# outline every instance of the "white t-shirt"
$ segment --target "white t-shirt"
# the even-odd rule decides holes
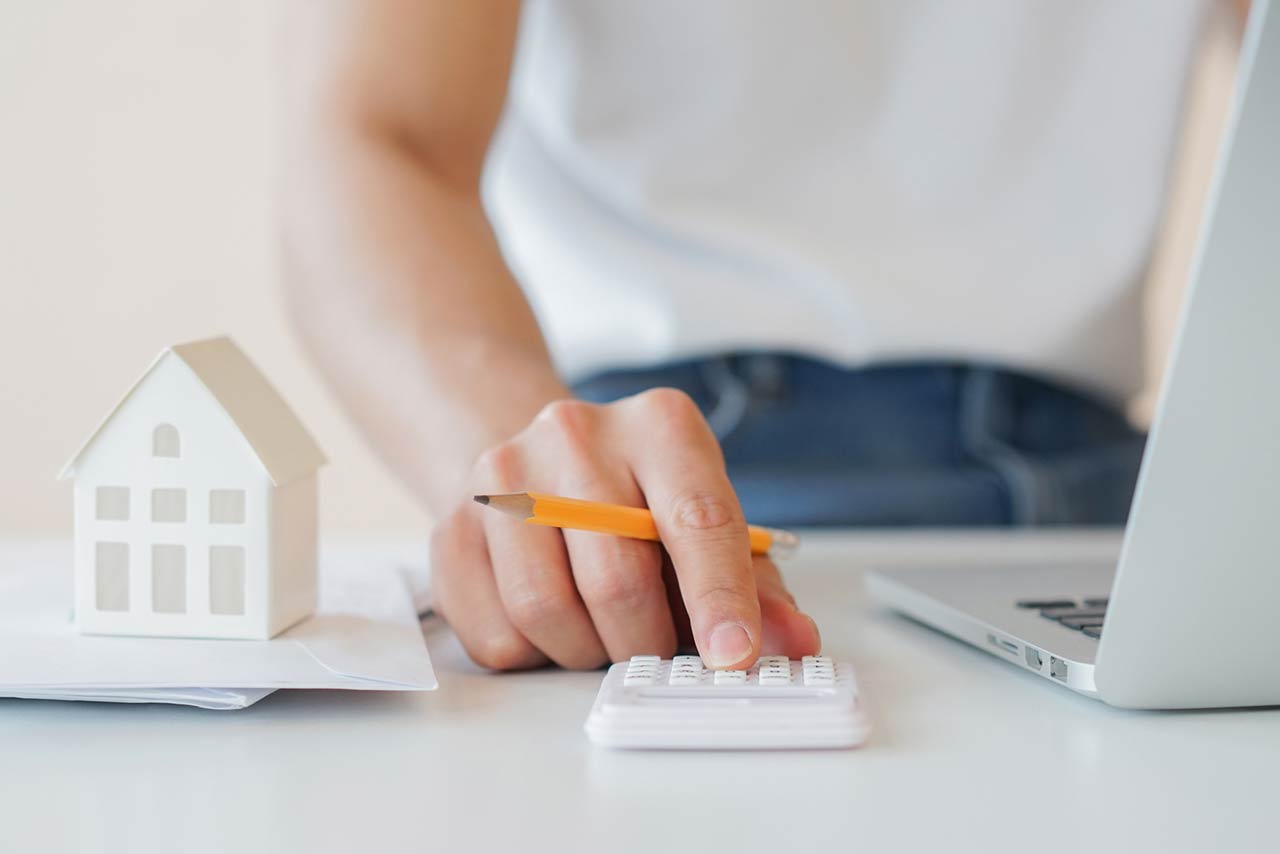
[[[1047,374],[1120,400],[1137,390],[1143,373],[1139,291],[1162,206],[1189,65],[1205,11],[1204,0],[1143,0],[926,2],[837,0],[527,0],[506,119],[486,177],[486,198],[508,260],[528,293],[561,370],[572,380],[595,371],[735,350],[794,351],[851,366],[912,359],[977,359]]]

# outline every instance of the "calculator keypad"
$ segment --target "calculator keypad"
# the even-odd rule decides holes
[[[808,656],[796,663],[783,656],[762,656],[755,667],[748,670],[707,670],[698,656],[685,655],[673,657],[668,664],[656,656],[634,656],[628,662],[623,680],[624,687],[670,686],[674,687],[711,686],[726,687],[739,686],[778,687],[799,686],[822,688],[832,688],[837,682],[836,668],[831,658],[826,656]]]

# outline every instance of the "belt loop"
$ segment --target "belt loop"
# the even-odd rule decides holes
[[[1014,525],[1029,525],[1051,521],[1055,503],[1051,488],[1035,465],[1009,444],[1005,436],[1012,414],[1008,410],[1012,404],[1002,373],[990,368],[968,368],[961,387],[959,429],[962,445],[973,459],[988,466],[1005,482],[1010,494],[1010,522]]]
[[[744,366],[752,397],[769,400],[778,400],[784,397],[788,386],[789,365],[785,357],[772,353],[756,353],[747,358]]]
[[[709,426],[718,440],[722,440],[737,427],[746,413],[750,402],[751,393],[746,382],[733,371],[730,356],[707,358],[698,364],[698,369],[714,400],[705,416]]]

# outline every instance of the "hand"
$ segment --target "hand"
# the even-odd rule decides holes
[[[748,668],[762,653],[797,657],[818,652],[820,641],[815,623],[799,610],[770,559],[751,556],[744,517],[727,476],[719,445],[690,397],[674,389],[657,389],[604,406],[563,399],[547,405],[521,433],[480,455],[469,482],[473,493],[536,491],[651,509],[663,544],[590,533],[528,525],[475,504],[470,493],[432,532],[431,556],[437,603],[472,658],[483,666],[502,670],[537,667],[550,661],[567,668],[594,668],[638,654],[670,656],[692,640],[709,668]]]

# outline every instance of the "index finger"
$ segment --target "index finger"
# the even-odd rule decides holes
[[[631,408],[635,416],[627,425],[628,441],[623,443],[631,470],[645,497],[662,541],[670,555],[698,650],[708,666],[717,669],[746,669],[758,658],[762,633],[760,606],[756,588],[746,522],[726,473],[719,445],[693,401],[675,389],[656,389],[632,398]]]

